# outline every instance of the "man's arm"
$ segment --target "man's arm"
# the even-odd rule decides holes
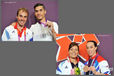
[[[6,28],[3,32],[1,39],[3,41],[7,41],[11,38],[10,37],[9,33]]]
[[[53,22],[52,22],[48,20],[47,23],[46,23],[49,28],[51,28],[52,34],[53,37],[56,42],[56,35],[58,32],[58,27],[57,23]]]

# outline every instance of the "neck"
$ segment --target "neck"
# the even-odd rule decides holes
[[[19,31],[23,31],[22,30],[24,26],[22,26],[18,24],[17,25],[17,29],[18,27]]]
[[[75,58],[70,58],[70,61],[75,64],[77,64],[77,59]]]
[[[46,18],[44,17],[42,20],[38,20],[43,23],[46,22]]]
[[[91,58],[95,56],[96,55],[96,51],[91,57]]]

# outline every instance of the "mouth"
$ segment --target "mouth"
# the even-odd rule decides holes
[[[25,25],[25,21],[19,21],[19,23],[22,27],[23,26]]]
[[[24,24],[26,22],[24,21],[20,21],[19,20],[20,24]]]
[[[72,53],[72,56],[76,56],[76,53]]]
[[[37,15],[37,17],[38,19],[42,17],[41,15]]]

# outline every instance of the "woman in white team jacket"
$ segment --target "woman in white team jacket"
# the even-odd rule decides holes
[[[79,47],[78,44],[77,44],[74,42],[72,42],[69,46],[69,50],[68,48],[69,52],[69,55],[67,59],[61,62],[58,66],[56,70],[56,74],[63,75],[74,75],[75,74],[74,69],[76,67],[78,67],[80,70],[80,74],[83,75],[84,73],[83,69],[84,65],[83,63],[79,61],[78,55],[79,51]]]

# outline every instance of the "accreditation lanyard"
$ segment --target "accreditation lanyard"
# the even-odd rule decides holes
[[[92,65],[91,63],[90,66],[94,66],[95,62],[99,55],[97,54],[93,62],[92,61]],[[92,73],[92,71],[88,72],[91,73]],[[89,67],[89,63],[88,61],[88,65]]]
[[[24,41],[26,41],[26,27],[24,27],[20,33],[19,29],[17,27],[17,22],[16,25],[13,27],[17,30],[18,34],[18,41],[20,41],[21,36],[22,38],[22,34],[24,31]]]
[[[26,29],[22,30],[24,31],[24,41],[26,41]],[[20,37],[23,35],[19,33],[19,30],[18,32],[18,39],[20,42]]]
[[[97,54],[94,60],[90,66],[94,66],[94,64],[99,55]]]
[[[79,60],[78,56],[77,58],[76,56],[77,64],[78,64]],[[72,67],[72,63],[70,57],[69,56],[69,60],[71,64]],[[78,67],[78,65],[76,66]]]
[[[46,26],[47,20],[44,22],[40,22],[38,23],[42,24],[45,28],[47,25]]]

